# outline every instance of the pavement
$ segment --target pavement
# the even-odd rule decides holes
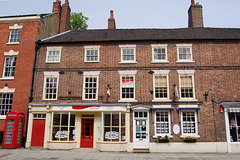
[[[88,149],[84,148],[68,150],[50,150],[39,148],[33,148],[29,149],[23,148],[16,149],[0,149],[0,160],[240,160],[240,154],[218,153],[138,153],[116,152],[101,152],[95,149]]]

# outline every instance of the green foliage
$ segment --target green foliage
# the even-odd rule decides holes
[[[87,20],[90,18],[83,16],[84,15],[80,12],[81,13],[77,13],[73,12],[72,14],[71,12],[70,21],[70,29],[73,30],[86,30],[88,26],[87,24]]]

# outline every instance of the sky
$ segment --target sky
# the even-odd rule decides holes
[[[90,19],[87,21],[88,29],[107,29],[108,23],[107,21],[110,16],[110,10],[113,10],[117,29],[152,28],[184,28],[188,27],[188,10],[192,0],[69,0],[70,7],[72,12],[82,12],[82,14]],[[240,28],[240,0],[195,0],[195,2],[199,2],[203,7],[203,15],[204,27],[225,28]],[[52,4],[57,0],[0,0],[0,16],[25,15],[31,14],[50,13],[52,12]],[[62,4],[66,1],[62,0]]]

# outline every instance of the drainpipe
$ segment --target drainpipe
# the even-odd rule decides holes
[[[33,98],[33,86],[34,82],[35,68],[36,64],[37,54],[38,51],[41,47],[39,43],[40,42],[42,41],[40,40],[36,40],[35,43],[36,44],[35,47],[35,53],[34,62],[32,74],[32,79],[30,91],[29,104],[32,102]],[[26,147],[27,135],[28,125],[29,109],[27,109],[26,122],[25,138],[24,144],[24,148]]]

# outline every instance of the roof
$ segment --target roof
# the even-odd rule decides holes
[[[34,14],[22,15],[18,15],[4,16],[0,16],[0,18],[11,18],[22,17],[26,17],[37,16],[41,15],[42,16],[48,15],[50,13],[46,13],[44,14]]]
[[[161,40],[240,40],[240,28],[183,28],[179,29],[119,29],[107,30],[109,29],[101,30],[88,30],[68,31],[58,35],[45,39],[40,43],[70,43],[93,42],[98,42],[121,41],[138,41]]]

